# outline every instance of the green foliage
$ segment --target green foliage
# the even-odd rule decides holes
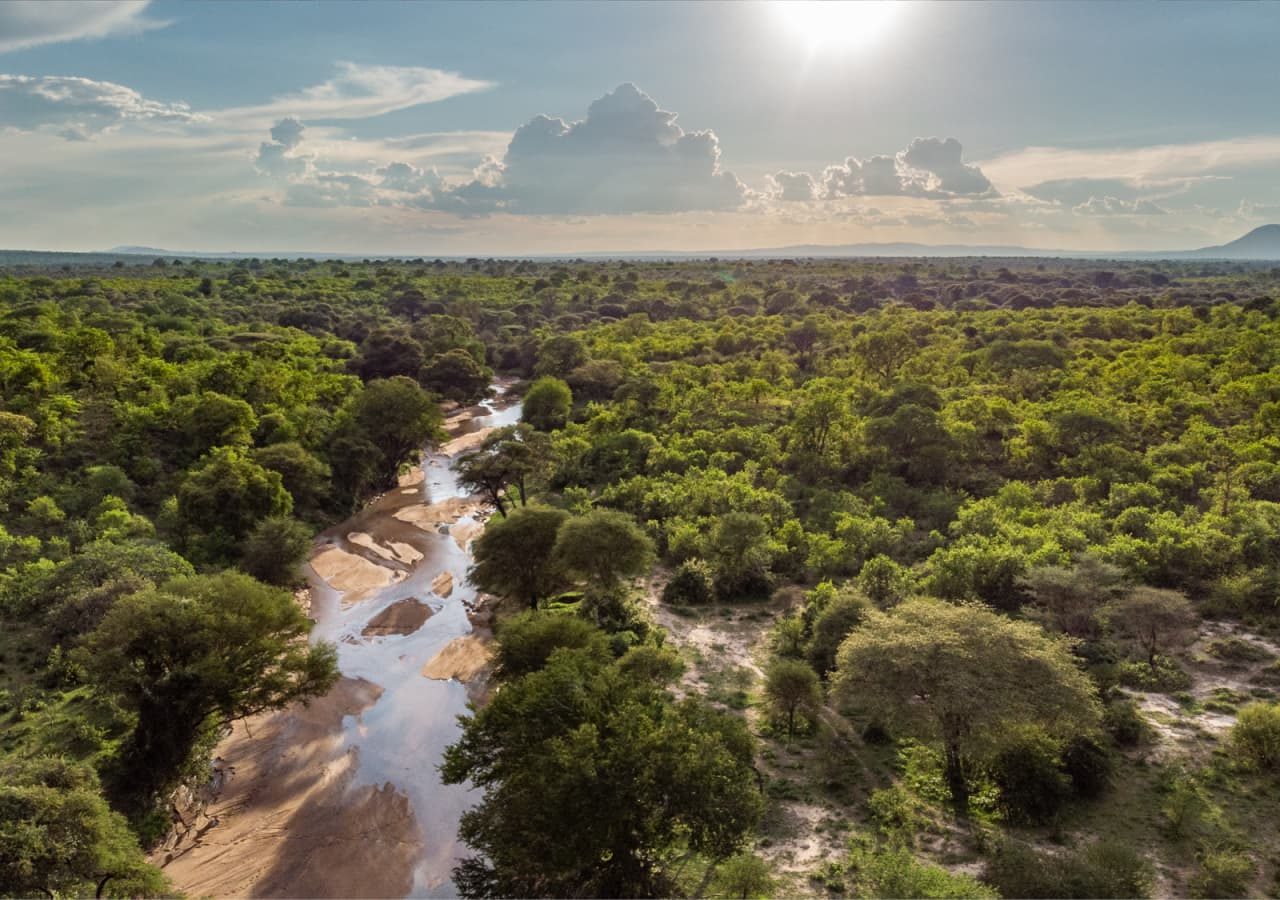
[[[901,847],[889,847],[872,850],[854,848],[847,866],[848,877],[858,895],[870,897],[933,898],[952,900],[986,900],[1000,896],[995,891],[968,875],[952,873],[940,866],[917,860],[908,849]]]
[[[1252,896],[1250,886],[1256,871],[1256,865],[1247,853],[1227,847],[1212,847],[1198,854],[1198,867],[1191,881],[1191,896],[1198,898],[1240,898]]]
[[[865,618],[871,607],[867,599],[857,592],[845,589],[840,591],[818,611],[811,624],[811,635],[805,648],[806,655],[814,670],[826,678],[835,666],[838,650],[845,639]]]
[[[524,421],[540,431],[550,431],[563,427],[566,422],[573,403],[572,393],[568,385],[558,378],[547,376],[538,379],[534,382],[524,396],[522,413]]]
[[[1101,715],[1093,687],[1076,666],[1068,647],[1029,623],[1016,622],[979,606],[948,604],[928,598],[904,602],[889,612],[869,611],[864,622],[841,644],[833,683],[837,694],[862,706],[876,719],[923,738],[941,741],[946,755],[948,784],[959,808],[968,806],[967,758],[989,755],[995,736],[1021,725],[1039,725],[1053,734],[1064,735],[1093,729]]]
[[[708,603],[714,599],[715,591],[712,569],[704,560],[692,559],[681,563],[663,588],[662,599],[664,603],[676,605],[700,605]]]
[[[119,598],[75,655],[94,685],[137,713],[137,725],[127,746],[122,791],[137,808],[145,808],[186,763],[210,718],[236,719],[326,691],[337,678],[336,653],[330,645],[308,645],[303,639],[312,626],[287,592],[261,584],[245,574],[229,573],[181,578]]]
[[[249,574],[262,581],[275,585],[288,586],[300,581],[299,569],[312,547],[312,536],[311,529],[294,519],[286,517],[272,517],[260,521],[246,537],[241,553],[240,565]]]
[[[508,517],[491,520],[473,546],[473,564],[468,577],[480,589],[502,596],[517,597],[535,609],[540,601],[563,583],[565,574],[560,558],[554,554],[558,534],[570,516],[562,510],[537,506],[515,509]]]
[[[439,435],[442,416],[436,403],[411,379],[402,375],[368,382],[350,409],[351,421],[362,439],[376,448],[380,456],[377,466],[375,483],[382,487],[392,487],[401,465],[415,458],[428,440]]]
[[[1096,898],[1131,898],[1150,897],[1154,884],[1153,866],[1132,847],[1110,840],[1100,840],[1081,849],[1039,852],[1020,842],[1009,840],[1002,844],[986,866],[983,879],[997,889],[1001,896],[1015,898],[1079,898],[1085,900]]]
[[[776,881],[772,878],[769,864],[758,856],[748,853],[739,853],[725,860],[717,866],[708,897],[726,900],[757,900],[757,898],[770,898],[774,896]]]
[[[579,617],[555,613],[529,611],[502,621],[497,630],[497,659],[498,669],[505,679],[515,678],[542,669],[555,650],[565,648],[603,654],[608,648],[606,637],[600,630]]]
[[[1267,703],[1259,701],[1248,704],[1239,710],[1236,721],[1230,732],[1230,741],[1232,753],[1245,764],[1264,771],[1280,769],[1280,703]]]
[[[101,794],[96,774],[88,767],[50,756],[19,762],[0,762],[0,894],[7,896],[37,896],[161,897],[173,894],[163,875],[148,864],[123,816],[111,810]]]
[[[988,765],[989,774],[999,789],[999,807],[1006,821],[1016,824],[1042,824],[1052,821],[1067,801],[1070,793],[1070,780],[1060,767],[1060,749],[1058,743],[1040,729],[1024,728],[1007,737]]]
[[[571,518],[560,527],[552,555],[568,572],[586,581],[591,588],[606,591],[619,587],[623,580],[643,574],[653,563],[655,555],[652,541],[630,515],[613,510],[595,509],[582,515]]]
[[[774,714],[785,721],[788,737],[794,735],[796,728],[796,714],[800,713],[812,722],[822,704],[822,693],[819,680],[813,669],[806,663],[784,657],[776,659],[766,668],[764,690]]]
[[[691,699],[675,705],[653,680],[637,679],[594,653],[563,649],[553,653],[544,668],[505,685],[487,706],[463,720],[463,737],[446,751],[443,773],[446,783],[469,781],[485,793],[479,804],[463,815],[460,836],[481,855],[465,860],[454,872],[455,883],[464,896],[662,896],[671,891],[660,861],[682,846],[717,857],[731,855],[760,816],[760,801],[751,772],[752,740],[740,720],[713,712]]]
[[[1190,641],[1198,618],[1185,595],[1179,592],[1142,586],[1134,589],[1121,598],[1111,602],[1102,611],[1103,619],[1114,632],[1140,649],[1149,666],[1154,670],[1158,654],[1181,647]]]

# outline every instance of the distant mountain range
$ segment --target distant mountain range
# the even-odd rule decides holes
[[[1228,244],[1181,251],[1092,251],[1037,249],[1006,245],[925,244],[904,242],[833,245],[810,244],[769,248],[704,251],[663,250],[619,253],[609,252],[551,254],[504,254],[500,258],[558,259],[588,258],[593,259],[624,258],[636,259],[749,258],[942,257],[1043,258],[1137,260],[1220,260],[1280,262],[1280,223],[1259,227]],[[127,245],[90,253],[0,250],[0,266],[110,265],[119,260],[132,266],[156,259],[194,259],[297,258],[355,260],[370,258],[439,258],[462,259],[484,254],[452,254],[443,256],[429,252],[396,255],[368,254],[312,253],[293,251],[263,252],[229,252],[175,251],[152,247]]]
[[[890,257],[981,257],[1014,258],[1037,257],[1083,259],[1175,259],[1280,260],[1280,223],[1262,226],[1227,244],[1185,251],[1098,251],[1046,250],[1007,245],[926,244],[907,242],[830,245],[812,244],[741,250],[697,251],[658,250],[626,253],[596,252],[573,254],[532,254],[529,258],[685,258]],[[180,253],[145,247],[117,247],[108,252],[160,257],[223,258],[294,258],[301,255],[319,259],[361,259],[370,255],[274,253]],[[419,254],[400,258],[414,258],[433,254]]]

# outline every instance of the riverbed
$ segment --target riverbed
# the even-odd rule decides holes
[[[483,689],[489,651],[485,631],[475,625],[476,591],[466,580],[471,542],[482,528],[488,507],[459,489],[451,461],[476,445],[488,430],[517,422],[522,408],[498,386],[495,399],[448,416],[449,441],[431,453],[395,487],[349,519],[321,534],[307,568],[314,638],[337,646],[342,680],[326,697],[237,724],[215,751],[215,795],[155,857],[181,891],[198,896],[421,897],[454,896],[450,870],[468,850],[456,839],[459,816],[478,799],[468,787],[441,785],[437,768],[445,747],[459,736],[457,718]]]

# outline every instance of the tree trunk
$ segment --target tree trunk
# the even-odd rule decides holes
[[[967,817],[969,806],[969,795],[962,757],[958,746],[954,740],[948,740],[946,744],[946,778],[954,806],[958,814],[963,817]]]

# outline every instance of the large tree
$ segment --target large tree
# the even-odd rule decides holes
[[[440,436],[441,414],[435,402],[415,381],[403,375],[369,382],[354,402],[351,411],[351,417],[358,433],[380,451],[381,457],[378,471],[379,483],[383,488],[393,486],[401,465],[414,457],[430,439]]]
[[[561,526],[553,554],[569,572],[587,581],[589,589],[604,591],[618,587],[624,580],[644,573],[653,563],[655,555],[652,541],[631,516],[615,510],[595,509],[583,515],[572,518]]]
[[[1054,734],[1071,735],[1094,728],[1101,714],[1094,688],[1076,664],[1067,641],[1049,637],[1034,623],[1015,621],[978,604],[953,604],[929,598],[909,599],[889,612],[869,611],[863,624],[852,632],[840,647],[834,684],[840,698],[861,707],[878,720],[923,739],[939,741],[944,749],[947,781],[958,810],[967,810],[969,763],[987,754],[1004,731],[1020,724],[1037,724]]]
[[[563,583],[564,570],[554,552],[558,533],[569,514],[561,510],[535,506],[516,509],[507,518],[490,521],[474,546],[474,564],[469,573],[470,581],[481,589],[497,595],[517,597],[535,609],[541,599]]]
[[[265,585],[242,573],[226,572],[214,575],[184,577],[119,599],[76,653],[92,684],[136,713],[138,722],[125,750],[125,783],[129,801],[143,808],[172,780],[190,756],[205,728],[216,722],[237,719],[325,692],[337,678],[336,653],[330,644],[309,644],[305,639],[312,625],[287,591]]]
[[[1198,617],[1186,596],[1178,591],[1139,586],[1102,609],[1102,618],[1116,634],[1136,644],[1146,657],[1149,665],[1154,668],[1158,653],[1186,644],[1192,638]]]
[[[731,855],[760,817],[761,802],[752,773],[752,739],[740,719],[712,711],[693,699],[676,705],[653,678],[638,678],[600,654],[587,650],[558,650],[543,669],[504,685],[488,706],[463,719],[462,738],[446,750],[442,771],[447,784],[468,781],[485,792],[480,804],[463,815],[459,834],[478,854],[455,868],[455,882],[464,897],[638,897],[671,895],[675,887],[666,879],[663,863],[684,848],[716,858]]]
[[[173,894],[162,874],[148,864],[123,816],[110,809],[100,790],[97,775],[89,766],[51,757],[0,763],[0,896],[82,896],[157,897]]]

